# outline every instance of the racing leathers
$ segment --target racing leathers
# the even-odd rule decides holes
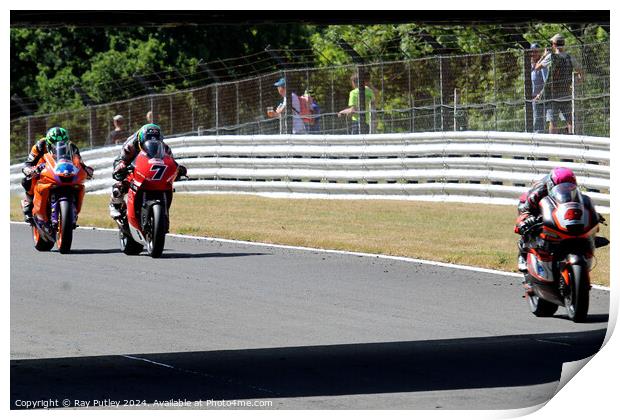
[[[22,170],[24,177],[21,182],[25,192],[25,196],[22,202],[22,206],[25,222],[32,223],[32,217],[34,190],[39,172],[38,164],[44,154],[48,152],[46,138],[42,138],[33,145]],[[73,155],[77,156],[82,167],[86,171],[88,179],[92,178],[94,170],[83,162],[79,149],[73,142],[70,143]]]
[[[534,183],[528,192],[524,193],[520,196],[518,207],[518,215],[514,231],[522,236],[517,244],[519,249],[518,266],[519,270],[523,272],[527,271],[526,262],[527,251],[526,242],[526,236],[529,230],[536,222],[537,217],[541,214],[539,204],[542,199],[548,195],[549,191],[548,186],[552,180],[549,174]]]

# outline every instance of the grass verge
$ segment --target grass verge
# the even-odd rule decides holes
[[[402,256],[516,272],[516,243],[519,237],[512,231],[517,210],[509,206],[474,205],[470,204],[380,200],[273,199],[246,195],[202,195],[176,194],[171,209],[171,232],[192,235],[363,252]],[[115,227],[115,223],[108,216],[108,195],[87,195],[79,221],[82,226]],[[593,283],[609,286],[609,247],[597,250],[597,265],[592,273]],[[11,196],[11,220],[23,220],[18,196]],[[601,226],[601,235],[609,238],[609,227]]]

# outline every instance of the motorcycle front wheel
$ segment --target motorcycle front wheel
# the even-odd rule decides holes
[[[577,323],[582,322],[586,319],[589,307],[589,285],[587,268],[580,265],[572,265],[568,268],[569,284],[570,290],[564,300],[568,318]]]
[[[151,208],[149,217],[150,219],[150,232],[147,233],[147,251],[152,258],[158,258],[162,255],[164,247],[166,231],[166,213],[162,204],[160,203],[156,203]]]
[[[64,200],[59,202],[59,208],[60,212],[58,220],[57,246],[61,254],[65,254],[70,252],[73,238],[73,203],[68,200]]]

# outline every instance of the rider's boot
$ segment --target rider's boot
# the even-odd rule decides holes
[[[30,196],[32,195],[25,193],[25,197],[22,201],[22,208],[24,216],[24,221],[29,224],[32,225],[34,222],[33,213],[32,215],[33,205],[33,196]]]
[[[113,185],[112,192],[110,199],[109,209],[110,215],[114,220],[119,220],[122,216],[122,207],[124,200],[124,195],[122,189],[122,183],[118,182]]]
[[[518,244],[519,251],[518,260],[518,270],[523,273],[527,273],[527,250],[524,243],[523,238],[521,238]]]

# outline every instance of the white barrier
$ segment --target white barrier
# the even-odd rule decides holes
[[[337,198],[384,198],[495,203],[499,204],[514,203],[527,186],[555,166],[566,166],[574,170],[581,185],[604,211],[609,205],[609,183],[610,139],[596,137],[500,132],[439,132],[399,134],[356,135],[199,136],[168,139],[176,158],[187,167],[190,180],[177,183],[177,191],[197,193],[230,192],[261,194],[275,196]],[[112,146],[82,152],[84,160],[95,169],[95,178],[87,183],[87,192],[107,192],[112,184],[112,161],[119,154],[120,146]],[[20,190],[21,165],[12,165],[11,170],[11,190]]]

